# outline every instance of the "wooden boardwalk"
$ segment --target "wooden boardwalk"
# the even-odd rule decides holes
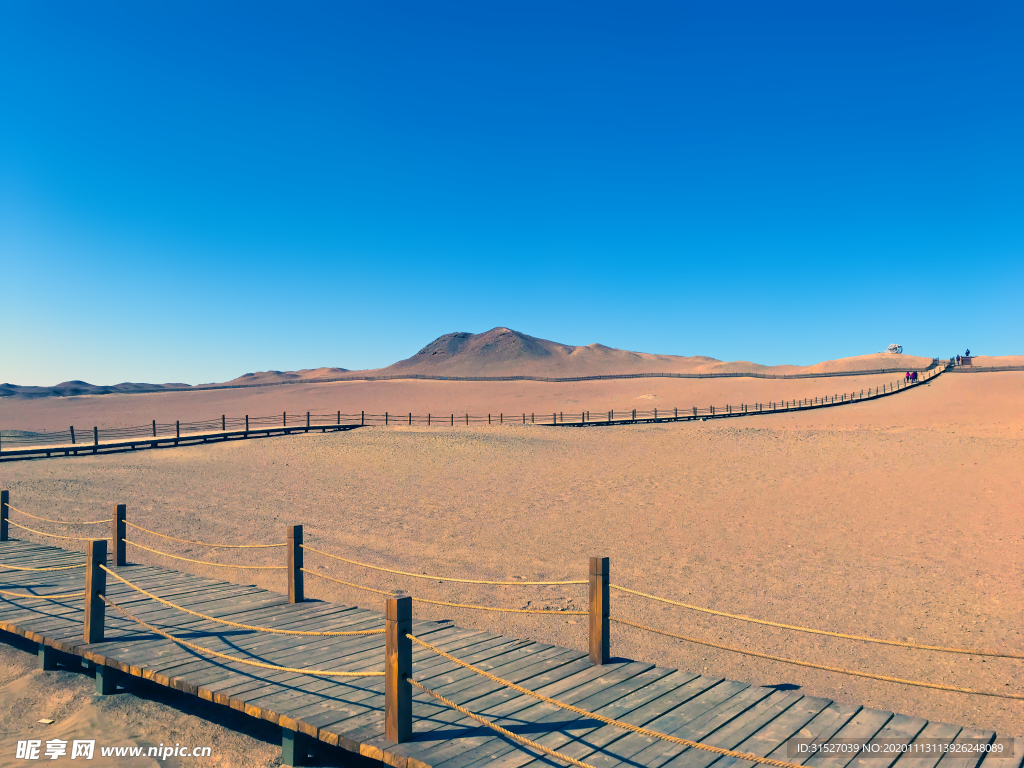
[[[301,765],[306,748],[316,740],[396,766],[451,768],[562,765],[558,760],[535,753],[415,690],[412,741],[394,745],[384,737],[384,677],[328,678],[263,669],[211,657],[176,645],[108,609],[104,643],[86,644],[83,639],[83,599],[35,600],[0,595],[0,629],[38,642],[41,664],[86,667],[97,673],[97,687],[138,676],[281,725],[286,760]],[[1023,743],[1018,739],[1014,757],[936,755],[915,758],[789,757],[784,742],[794,736],[820,739],[995,739],[994,733],[805,696],[798,691],[756,686],[628,660],[594,667],[584,652],[435,622],[413,620],[413,634],[451,654],[509,680],[584,709],[667,734],[817,768],[943,768],[1021,768]],[[753,763],[669,743],[580,716],[499,686],[414,644],[412,677],[444,696],[516,733],[596,767],[682,766],[726,768]],[[333,670],[383,670],[384,636],[300,637],[237,629],[196,618],[157,603],[108,576],[106,595],[135,615],[179,637],[214,650],[275,665]],[[127,579],[179,605],[222,619],[282,629],[347,631],[383,628],[382,612],[317,601],[290,604],[282,594],[147,565],[129,565],[116,570]],[[27,541],[0,541],[0,564],[38,568],[83,564],[85,555]],[[60,594],[82,591],[84,569],[44,572],[2,571],[5,590]]]

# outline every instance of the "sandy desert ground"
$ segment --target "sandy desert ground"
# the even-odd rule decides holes
[[[615,583],[703,606],[788,623],[935,645],[1024,651],[1021,620],[1024,494],[1024,373],[943,374],[931,384],[884,400],[823,410],[722,421],[584,429],[527,427],[381,428],[104,456],[0,464],[0,479],[18,507],[45,516],[94,517],[121,501],[138,524],[184,538],[231,543],[281,539],[285,524],[303,523],[309,543],[342,555],[406,571],[484,579],[583,579],[589,555],[609,555]],[[287,400],[303,410],[361,402],[370,408],[462,410],[609,408],[648,401],[680,406],[820,395],[871,386],[892,376],[809,380],[635,380],[567,385],[400,382],[268,387],[238,398],[237,390],[0,403],[3,424],[22,418],[33,427],[89,421],[133,423],[188,410],[188,416],[284,410]],[[1024,693],[1024,662],[892,648],[745,624],[613,593],[613,614],[683,634],[795,659],[990,691]],[[806,669],[694,645],[613,625],[614,654],[768,685],[793,684],[810,694],[1017,735],[1024,733],[1024,702],[942,692]],[[433,599],[520,608],[585,608],[585,587],[473,587],[391,576],[312,557],[313,566],[344,580]],[[585,617],[500,614],[419,605],[418,615],[579,648],[586,644]],[[33,688],[9,669],[21,702],[2,718],[5,741],[29,722],[66,711],[70,728],[99,704],[68,704],[78,683]],[[312,597],[376,607],[380,596],[309,580]],[[164,559],[163,565],[282,590],[283,579],[256,571],[247,577]],[[132,739],[148,739],[142,716],[155,704],[133,700],[117,722]],[[241,563],[234,553],[146,540],[180,555]],[[175,713],[173,723],[190,739],[211,726]],[[248,736],[221,734],[231,749],[242,749]],[[2,649],[6,667],[22,652]],[[135,551],[140,562],[158,556]]]

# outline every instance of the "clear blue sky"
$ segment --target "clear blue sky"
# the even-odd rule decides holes
[[[322,366],[377,367],[404,358],[446,331],[482,331],[501,325],[569,344],[600,343],[642,351],[797,364],[878,351],[893,341],[920,355],[1024,353],[1024,4],[1000,2],[421,3],[7,2],[0,17],[0,381],[43,385],[77,377],[94,383],[226,380],[248,371]]]

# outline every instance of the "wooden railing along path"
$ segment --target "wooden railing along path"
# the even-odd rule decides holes
[[[366,426],[453,426],[523,424],[550,426],[610,426],[717,418],[726,418],[839,406],[886,397],[925,383],[947,370],[946,365],[925,371],[916,381],[896,380],[882,386],[820,397],[717,406],[639,410],[582,411],[577,413],[504,413],[481,415],[461,414],[365,413],[350,414],[339,411],[323,414],[284,412],[280,415],[231,417],[192,422],[157,423],[119,428],[92,428],[57,431],[27,431],[0,433],[0,461],[118,452],[320,431],[343,431]]]
[[[400,766],[525,765],[557,760],[584,768],[614,764],[661,765],[684,752],[704,766],[720,758],[786,768],[795,768],[811,755],[794,753],[791,738],[798,734],[824,744],[850,738],[877,745],[897,743],[915,768],[1021,768],[1024,748],[992,733],[833,702],[778,688],[762,688],[611,658],[612,623],[763,659],[904,685],[999,699],[1020,707],[1024,693],[970,689],[788,659],[641,624],[611,613],[612,592],[724,618],[849,641],[889,645],[909,650],[985,657],[997,663],[1024,659],[1024,651],[929,645],[787,624],[680,602],[612,583],[608,557],[590,557],[585,579],[493,581],[399,571],[319,550],[304,541],[302,525],[288,526],[281,542],[234,544],[187,541],[189,545],[219,548],[282,548],[281,566],[236,565],[192,560],[129,540],[127,531],[186,542],[132,523],[125,505],[116,505],[109,520],[58,521],[12,507],[8,490],[0,494],[0,629],[37,642],[41,666],[88,664],[100,694],[111,694],[134,675],[280,724],[285,764],[300,765],[315,740]],[[322,570],[335,563],[423,580],[516,587],[588,585],[588,611],[525,610],[420,599],[338,579]],[[413,618],[416,601],[462,609],[587,616],[588,654]],[[285,570],[288,596],[127,561],[127,547],[166,557],[222,568]],[[384,598],[382,614],[307,599],[305,576],[366,590]],[[110,527],[108,538],[73,537],[30,528],[9,518],[11,512],[45,523]],[[86,556],[9,537],[12,527],[36,535],[85,541]],[[306,555],[323,564],[307,568]]]

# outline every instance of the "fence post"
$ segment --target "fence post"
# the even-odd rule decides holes
[[[180,420],[176,420],[176,439],[180,439]]]
[[[609,557],[591,557],[589,572],[589,658],[594,665],[608,664],[610,658],[609,649]]]
[[[488,425],[491,425],[491,415],[489,412],[488,417]]]
[[[361,411],[361,426],[365,426],[365,411]]]
[[[410,411],[409,416],[409,426],[413,425],[412,424],[412,415]]]
[[[308,433],[308,431],[310,427],[310,412],[307,412],[306,417],[306,430]]]
[[[96,447],[98,447],[98,427],[94,426],[94,454],[95,452]]]
[[[87,557],[86,562],[84,630],[84,640],[87,644],[103,642],[104,636],[104,621],[105,605],[98,595],[105,594],[106,580],[106,573],[98,566],[106,564],[107,544],[106,539],[92,540],[87,543]]]
[[[289,603],[299,603],[304,601],[303,562],[303,525],[293,525],[286,528],[288,588]]]
[[[249,418],[248,414],[246,414],[245,419],[245,428],[246,436],[249,430]]]
[[[76,444],[74,431],[74,427],[70,425],[69,429],[71,438],[71,443],[72,445]]]
[[[282,426],[285,427],[287,426],[286,421],[286,411],[284,411],[283,414],[283,419]]]
[[[408,596],[389,597],[386,602],[385,622],[385,736],[390,742],[400,743],[410,740],[412,732],[412,688],[409,681],[412,671],[412,657],[411,640],[406,636],[411,632],[412,612],[412,598]]]
[[[466,426],[470,425],[469,424],[469,420],[468,413],[466,413],[465,416],[466,422]]]
[[[226,431],[226,417],[223,413],[222,416],[222,432]]]
[[[385,424],[387,427],[389,419],[389,415],[387,411],[385,414]]]
[[[340,425],[340,415],[341,417],[340,410],[337,413],[337,424]]]
[[[126,531],[126,504],[115,504],[112,531],[112,542],[113,566],[118,567],[126,565],[126,547],[125,543]]]
[[[152,421],[152,427],[153,437],[157,437],[156,428],[156,423],[155,419],[153,420]]]
[[[9,490],[0,490],[0,541],[7,541],[9,534],[9,527],[8,523],[9,515]]]

